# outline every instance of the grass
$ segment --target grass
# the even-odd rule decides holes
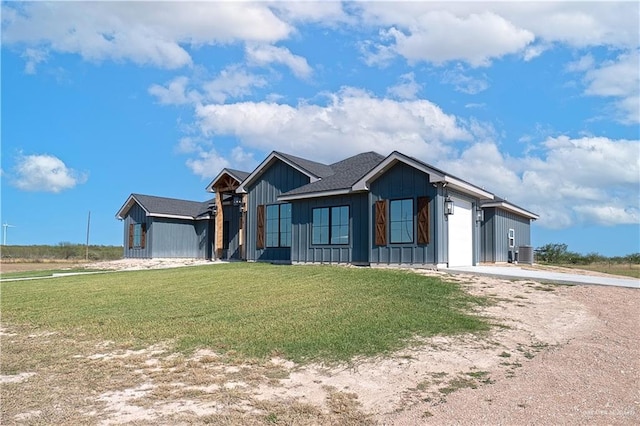
[[[96,272],[101,271],[96,269],[74,268],[70,268],[68,269],[50,269],[38,270],[22,271],[2,273],[0,275],[1,279],[31,278],[46,277],[50,277],[56,274],[66,273],[87,272]]]
[[[568,268],[587,270],[604,273],[615,275],[626,276],[640,279],[640,265],[636,264],[607,263],[606,263],[594,263],[590,264],[581,265],[569,264],[563,264],[557,265]]]
[[[337,361],[380,354],[403,347],[415,336],[427,337],[439,334],[452,334],[484,331],[490,327],[486,321],[469,313],[470,309],[484,300],[467,294],[456,284],[444,282],[436,277],[427,277],[405,271],[317,266],[277,266],[265,264],[235,263],[223,265],[85,275],[1,283],[2,296],[1,305],[4,325],[25,326],[32,330],[55,331],[66,337],[113,341],[135,347],[143,347],[160,342],[171,342],[177,351],[188,352],[204,346],[222,353],[237,353],[243,356],[262,358],[279,355],[298,362],[310,360]]]

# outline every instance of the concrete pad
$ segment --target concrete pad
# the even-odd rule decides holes
[[[595,285],[614,286],[632,288],[640,288],[640,280],[633,278],[624,278],[575,274],[548,271],[525,269],[515,266],[486,266],[473,266],[449,268],[441,269],[444,271],[454,273],[465,273],[477,275],[483,275],[511,279],[530,279],[536,281],[551,282],[555,283],[580,285],[581,284]]]

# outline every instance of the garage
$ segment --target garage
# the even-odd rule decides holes
[[[473,266],[473,228],[472,203],[463,199],[455,197],[451,197],[454,204],[454,213],[448,216],[448,234],[449,238],[448,253],[448,267],[467,266]]]

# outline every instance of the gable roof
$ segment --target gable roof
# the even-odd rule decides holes
[[[368,172],[383,160],[385,157],[375,152],[367,152],[353,156],[341,161],[334,163],[329,166],[334,173],[322,179],[294,189],[280,195],[279,199],[284,201],[288,200],[306,198],[344,194],[352,192],[352,186]]]
[[[481,199],[490,200],[494,199],[494,195],[486,190],[447,173],[413,157],[407,156],[397,151],[394,151],[353,185],[352,191],[368,191],[370,184],[381,176],[398,163],[401,162],[413,167],[429,175],[429,181],[432,183],[441,183],[459,191]]]
[[[225,168],[207,185],[206,190],[208,192],[216,192],[214,187],[221,178],[225,175],[229,175],[239,183],[245,180],[250,174],[249,172],[228,168]]]
[[[270,155],[246,178],[241,183],[236,192],[241,193],[247,192],[246,188],[255,181],[274,163],[279,160],[305,175],[309,177],[311,182],[317,181],[334,173],[330,166],[320,163],[276,151],[272,151]]]
[[[146,216],[171,218],[178,219],[188,219],[192,220],[199,219],[209,219],[209,206],[215,199],[202,202],[193,201],[162,197],[152,196],[140,194],[131,194],[125,203],[118,212],[116,216],[119,219],[124,219],[129,210],[137,203],[145,211]]]

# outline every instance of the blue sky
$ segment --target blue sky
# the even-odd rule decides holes
[[[85,243],[88,215],[91,211],[90,244],[121,245],[123,229],[115,214],[132,192],[201,201],[211,198],[204,188],[224,166],[250,171],[274,149],[323,162],[333,162],[357,153],[373,150],[385,155],[396,149],[459,176],[541,216],[532,227],[533,246],[565,242],[573,252],[623,255],[640,251],[640,159],[639,4],[635,2],[334,2],[109,2],[2,2],[1,93],[1,222],[15,226],[7,229],[7,244]]]

